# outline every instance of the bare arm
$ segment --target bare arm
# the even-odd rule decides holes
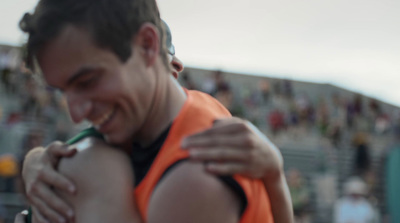
[[[271,208],[275,222],[284,223],[289,223],[294,222],[293,216],[293,211],[291,198],[289,189],[286,180],[284,173],[280,173],[274,181],[268,178],[263,179],[264,184],[267,191],[272,204],[271,203]]]
[[[159,184],[153,194],[149,205],[148,216],[148,223],[185,223],[189,222],[194,223],[234,223],[239,222],[240,212],[239,198],[224,184],[216,177],[206,172],[203,165],[198,163],[184,162],[175,167],[164,178]]]
[[[283,168],[283,159],[280,152],[277,147],[252,124],[244,120],[237,118],[222,119],[217,121],[212,128],[191,136],[185,139],[182,146],[189,149],[191,155],[191,159],[199,161],[207,161],[206,169],[211,173],[224,175],[229,174],[240,174],[247,177],[258,179],[262,179],[271,201],[272,212],[275,222],[284,223],[290,223],[294,222],[291,198],[286,181]]]
[[[117,149],[111,147],[99,140],[95,139],[85,139],[90,141],[88,148],[81,150],[73,157],[68,159],[64,159],[60,162],[59,171],[73,181],[77,187],[77,194],[73,195],[58,191],[63,198],[74,208],[75,214],[75,223],[96,223],[100,222],[107,223],[129,223],[140,223],[141,220],[135,207],[133,195],[133,175],[129,161],[126,155]]]

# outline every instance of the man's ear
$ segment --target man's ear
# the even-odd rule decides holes
[[[156,26],[150,23],[144,23],[139,30],[134,41],[136,42],[136,47],[139,46],[141,55],[142,55],[145,61],[147,67],[148,66],[152,66],[155,62],[160,51],[160,37],[159,32]]]

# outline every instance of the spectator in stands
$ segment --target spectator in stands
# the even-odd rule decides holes
[[[268,119],[271,130],[273,134],[277,134],[278,133],[285,128],[285,126],[284,113],[278,109],[275,109],[269,114]]]
[[[306,183],[299,170],[296,169],[292,169],[288,171],[288,184],[290,192],[292,199],[293,208],[296,222],[301,223],[309,222],[309,217],[307,211],[307,207],[308,209],[310,199],[309,196],[310,191]]]
[[[351,129],[352,128],[354,127],[355,111],[355,109],[353,103],[349,102],[347,102],[346,111],[346,119],[347,127]]]
[[[299,112],[295,103],[291,103],[289,107],[289,114],[288,121],[288,125],[293,126],[297,126],[299,124],[300,120],[299,121],[300,117]]]
[[[219,91],[223,91],[230,90],[230,88],[231,88],[229,84],[225,79],[223,75],[222,71],[218,70],[216,72],[215,70],[214,76],[216,85],[216,89],[215,96]]]
[[[259,92],[262,105],[267,105],[269,102],[271,96],[270,87],[270,82],[269,84],[268,80],[264,79],[259,82]]]
[[[337,148],[339,148],[339,145],[341,141],[342,137],[342,129],[340,123],[341,122],[336,119],[334,120],[333,120],[329,126],[329,127],[327,131],[327,135],[333,145]]]
[[[8,53],[6,49],[2,48],[1,50],[0,48],[0,69],[2,70],[6,68],[8,68]]]
[[[357,132],[354,136],[353,140],[353,144],[356,150],[355,149],[354,158],[354,174],[360,176],[360,177],[364,177],[369,170],[370,172],[371,162],[370,153],[368,143],[368,136],[366,133],[362,132]]]
[[[347,119],[348,127],[352,128],[356,128],[356,130],[358,130],[363,127],[365,131],[365,127],[367,123],[362,119],[364,118],[363,101],[362,97],[360,94],[356,94],[353,99],[354,100],[349,103],[348,102],[347,111]]]
[[[292,83],[290,80],[283,80],[283,93],[285,97],[289,99],[292,98],[293,94],[293,90]]]
[[[335,223],[377,223],[377,213],[372,205],[365,197],[367,194],[367,187],[365,183],[359,178],[355,177],[351,178],[345,183],[344,190],[345,195],[341,198],[335,202],[334,208],[333,221]]]
[[[11,112],[8,116],[5,121],[6,126],[10,128],[11,128],[16,124],[20,123],[22,119],[22,116],[20,112]]]
[[[321,98],[318,104],[317,112],[316,116],[317,120],[317,126],[322,136],[326,136],[328,131],[328,129],[330,122],[330,115],[327,103],[326,102],[325,98]]]
[[[380,114],[376,116],[375,123],[375,132],[378,134],[384,134],[389,130],[390,126],[390,119],[388,115],[386,114]]]
[[[380,113],[381,115],[381,108],[377,100],[373,99],[370,99],[369,104],[369,109],[372,114],[372,118],[374,118],[378,116]]]
[[[355,114],[360,116],[363,115],[363,105],[362,101],[363,102],[362,98],[360,94],[356,94],[354,97],[353,105],[354,107]]]
[[[302,125],[306,125],[309,119],[308,115],[309,109],[311,103],[308,96],[305,92],[295,96],[295,98],[294,102],[299,115],[299,121]]]
[[[345,124],[346,120],[346,107],[344,103],[344,99],[337,93],[336,92],[331,95],[331,102],[332,110],[331,115],[333,119],[337,121],[337,122],[342,128]]]
[[[281,96],[282,93],[281,82],[280,80],[276,80],[273,84],[273,90],[275,95],[280,96]]]
[[[215,95],[215,98],[230,111],[232,110],[233,94],[228,84],[221,84],[218,88],[218,90]]]
[[[7,68],[1,70],[1,77],[2,83],[4,86],[7,92],[7,93],[11,93],[12,91],[11,74],[11,70]]]

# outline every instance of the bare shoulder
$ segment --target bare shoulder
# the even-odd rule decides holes
[[[148,215],[149,217],[149,223],[158,222],[211,222],[238,222],[240,209],[239,198],[220,180],[215,176],[208,173],[204,170],[204,164],[185,161],[172,169],[160,182],[153,193],[150,203]]]
[[[62,164],[63,163],[67,164],[71,162],[79,162],[88,163],[88,161],[100,159],[103,160],[112,160],[107,158],[110,157],[120,159],[125,159],[126,155],[119,149],[109,145],[102,140],[97,138],[89,137],[69,146],[70,148],[74,148],[78,151],[76,155],[70,158],[66,158],[62,160]],[[94,158],[95,159],[86,160],[90,158]]]
[[[133,172],[130,165],[128,157],[121,151],[108,145],[99,139],[89,138],[70,146],[79,148],[74,157],[62,159],[59,166],[59,172],[67,177],[74,183],[77,188],[77,193],[73,195],[65,193],[61,191],[57,191],[74,209],[76,215],[75,220],[76,223],[114,222],[141,222],[139,214],[136,211],[132,196],[126,196],[132,194],[133,186]]]
[[[123,181],[125,183],[130,182],[133,186],[133,175],[127,155],[120,150],[111,146],[110,146],[103,141],[95,138],[87,138],[70,146],[72,148],[77,148],[78,152],[71,158],[64,158],[61,160],[58,168],[60,173],[63,174],[72,180],[76,185],[79,191],[83,193],[95,192],[93,188],[99,188],[99,185],[109,186],[106,184],[111,184],[114,182],[119,182]]]

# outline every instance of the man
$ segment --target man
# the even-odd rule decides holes
[[[164,75],[169,72],[164,68],[165,60],[162,56],[162,47],[159,47],[159,38],[156,27],[152,24],[142,23],[136,32],[131,44],[132,55],[127,57],[127,49],[116,47],[111,50],[105,50],[93,43],[91,34],[74,24],[79,18],[74,10],[74,18],[59,27],[50,39],[37,49],[36,55],[47,82],[63,90],[67,97],[70,108],[71,117],[77,122],[86,119],[92,122],[105,137],[107,142],[129,151],[133,141],[140,146],[146,146],[158,140],[164,129],[168,136],[174,130],[174,124],[168,128],[170,122],[179,120],[178,114],[187,102],[185,95],[176,84]],[[219,221],[221,216],[226,220],[230,218],[235,222],[235,210],[240,208],[237,201],[237,194],[225,189],[226,185],[201,171],[202,165],[186,162],[182,162],[173,167],[163,180],[155,179],[159,183],[150,201],[150,197],[144,198],[146,204],[141,207],[145,209],[149,206],[149,212],[141,211],[141,217],[146,218],[148,212],[148,222],[157,222],[158,218],[168,222],[168,216],[176,222],[188,217],[202,220],[199,215],[189,212],[195,210],[190,205],[194,204],[184,197],[196,197],[196,193],[186,191],[192,196],[183,196],[179,193],[174,195],[181,198],[183,210],[188,209],[186,213],[171,216],[173,205],[166,205],[165,201],[171,202],[168,196],[179,190],[179,186],[170,187],[172,182],[176,182],[180,180],[183,186],[192,180],[203,180],[197,185],[191,185],[200,190],[207,189],[220,191],[224,198],[216,200],[214,195],[212,199],[216,208],[211,208],[209,213],[216,210],[215,215],[210,215],[205,221]],[[85,217],[84,222],[90,222],[94,212],[80,207],[84,206],[100,210],[102,204],[88,204],[80,192],[79,202],[64,194],[63,196],[76,206],[78,221]],[[74,167],[85,166],[87,162],[80,163],[87,152],[79,152],[73,159],[61,163],[60,169],[68,175]],[[40,14],[45,17],[57,12],[57,5],[52,5],[51,1],[42,1],[35,13],[39,18],[34,18],[40,25]],[[210,103],[210,107],[214,106],[218,117],[224,117],[228,114],[216,102],[189,92],[185,93],[190,96],[197,97],[205,103]],[[203,132],[184,142],[187,147],[191,146],[204,147],[203,136],[211,133]],[[97,163],[101,159],[102,149],[98,141],[90,141],[99,148],[95,150],[86,150]],[[81,182],[79,179],[81,173],[70,175],[78,181],[78,191],[91,182]],[[100,215],[95,216],[103,220],[110,216],[105,212],[100,211]],[[64,8],[79,8],[75,5],[65,2]],[[218,165],[209,165],[208,169],[218,172]],[[46,3],[52,6],[53,11],[45,13]],[[212,198],[203,196],[195,200],[200,202]],[[193,153],[197,158],[201,158],[201,150]],[[124,177],[118,179],[127,179],[122,166],[120,172]],[[111,25],[104,19],[99,26]],[[102,46],[104,40],[99,39],[97,44]],[[89,187],[88,194],[96,190]],[[111,191],[124,191],[121,187]],[[124,45],[120,40],[113,43]],[[202,183],[206,183],[205,187],[198,188]],[[240,124],[235,126],[241,128],[246,125]],[[183,152],[177,152],[183,156],[188,156]],[[69,161],[79,165],[68,165]],[[247,213],[252,207],[245,207]],[[150,93],[145,100],[137,95],[144,97]],[[36,200],[36,205],[40,207],[40,202]],[[92,5],[90,12],[95,12]],[[101,198],[98,193],[94,198]],[[123,11],[122,6],[117,12]],[[94,27],[95,32],[101,32]],[[30,30],[31,35],[36,30]],[[158,214],[149,214],[153,211]],[[60,51],[65,51],[61,56]],[[116,155],[116,160],[121,156]],[[230,130],[226,133],[235,132]],[[109,38],[111,42],[115,39]],[[124,9],[129,6],[124,5]],[[194,175],[195,179],[190,178]]]
[[[335,202],[333,213],[333,223],[345,223],[349,222],[360,223],[367,223],[378,222],[377,213],[372,205],[366,197],[368,195],[367,186],[364,181],[357,177],[352,177],[346,181],[344,187],[344,196],[339,199]]]

